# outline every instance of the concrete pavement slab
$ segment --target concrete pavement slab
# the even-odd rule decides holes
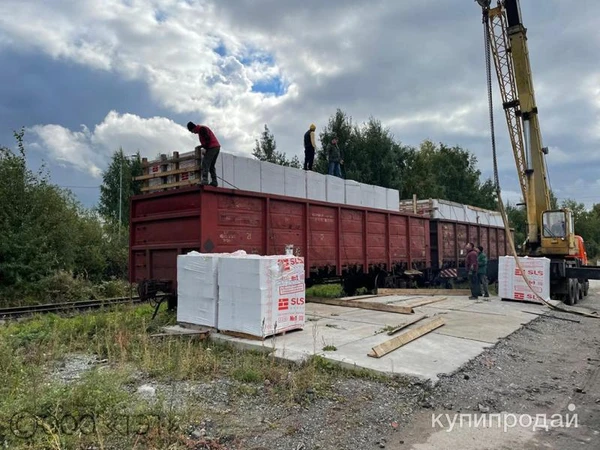
[[[312,303],[306,303],[307,321],[304,330],[291,332],[261,341],[230,337],[216,333],[211,337],[247,348],[274,352],[276,357],[292,361],[301,361],[311,355],[319,355],[348,367],[364,368],[385,373],[400,373],[436,381],[438,373],[448,374],[457,370],[465,363],[502,338],[512,333],[537,317],[522,311],[542,312],[539,305],[500,301],[496,296],[487,301],[474,301],[459,297],[451,297],[441,302],[415,308],[415,314],[408,315]],[[444,318],[445,325],[380,358],[367,357],[372,347],[393,338],[387,334],[385,328],[398,326],[420,315],[439,316]],[[388,303],[406,304],[416,296],[391,296],[363,299],[368,302],[374,301]],[[406,330],[414,328],[417,323]]]
[[[436,382],[439,374],[450,374],[456,371],[464,364],[481,353],[490,344],[436,334],[432,332],[380,358],[374,358],[367,356],[373,347],[391,338],[386,334],[359,340],[342,346],[335,352],[327,354],[327,358],[340,363],[347,368],[364,368],[390,374],[402,374]]]

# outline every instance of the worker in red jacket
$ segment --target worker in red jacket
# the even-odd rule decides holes
[[[478,275],[478,254],[473,243],[467,243],[466,248],[467,252],[465,264],[469,279],[470,283],[471,292],[472,296],[468,298],[473,300],[477,300],[480,293],[480,285]]]
[[[211,176],[211,186],[218,186],[217,177],[215,166],[220,150],[220,144],[213,132],[207,126],[201,125],[197,125],[190,121],[186,126],[191,133],[198,134],[201,145],[199,147],[206,150],[202,159],[201,170],[202,174],[200,184],[204,185],[208,184],[208,177],[209,171]]]

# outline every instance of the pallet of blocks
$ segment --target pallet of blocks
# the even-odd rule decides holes
[[[143,181],[142,192],[152,192],[178,188],[200,183],[201,157],[200,149],[195,151],[181,154],[175,151],[171,157],[169,157],[163,153],[158,159],[150,161],[146,158],[142,158],[142,163],[143,175],[133,178],[137,181]]]

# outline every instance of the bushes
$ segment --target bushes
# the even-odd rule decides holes
[[[15,134],[18,151],[0,146],[0,296],[3,305],[36,301],[78,300],[98,296],[124,296],[123,282],[102,282],[106,280],[126,278],[128,258],[127,251],[128,231],[125,227],[106,222],[94,211],[83,208],[75,199],[71,192],[50,183],[43,169],[36,173],[27,168],[22,131]]]

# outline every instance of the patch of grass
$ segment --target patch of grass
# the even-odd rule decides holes
[[[327,284],[325,285],[316,285],[306,289],[306,296],[309,297],[335,298],[343,297],[343,291],[341,285],[335,284]]]
[[[320,357],[313,357],[298,365],[278,360],[265,351],[242,351],[226,343],[169,337],[155,340],[147,330],[154,309],[149,305],[135,306],[121,306],[110,311],[99,311],[67,318],[54,315],[45,315],[0,327],[0,434],[8,437],[9,448],[75,448],[75,440],[81,448],[96,446],[110,448],[115,438],[123,439],[116,448],[132,448],[137,438],[137,448],[185,448],[188,443],[179,428],[173,431],[123,437],[114,431],[104,429],[98,433],[70,435],[59,429],[42,433],[28,441],[12,435],[6,427],[15,414],[23,411],[36,417],[71,414],[80,422],[85,414],[91,411],[101,417],[118,418],[120,414],[158,414],[166,421],[174,414],[180,414],[179,424],[191,424],[201,412],[195,404],[190,411],[172,411],[168,399],[159,399],[150,404],[136,395],[140,376],[157,383],[190,382],[204,382],[221,379],[231,379],[233,392],[248,396],[260,395],[273,404],[307,403],[332,394],[331,385],[342,377],[391,381],[367,370],[360,372],[347,370]],[[97,360],[107,360],[101,367],[84,368],[83,376],[78,380],[67,383],[51,373],[52,365],[71,354],[95,355]],[[175,317],[162,310],[152,327],[174,323]],[[336,351],[332,343],[323,342],[325,351]],[[40,421],[40,430],[46,429]],[[265,350],[271,350],[267,342]]]
[[[337,347],[336,347],[333,345],[327,345],[323,347],[323,351],[337,351]]]

